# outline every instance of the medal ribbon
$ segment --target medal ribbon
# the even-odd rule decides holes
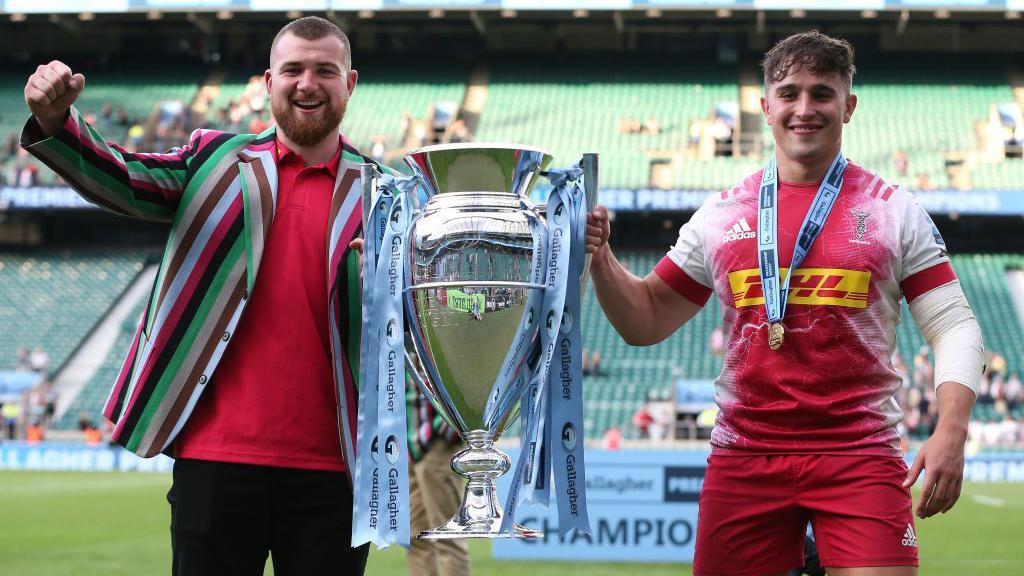
[[[363,265],[363,323],[360,351],[360,389],[357,440],[358,462],[356,466],[353,515],[353,547],[372,541],[381,549],[395,543],[408,547],[410,540],[408,505],[408,459],[405,405],[404,310],[402,300],[405,283],[403,269],[408,237],[410,215],[409,198],[413,184],[411,180],[382,175],[378,177],[379,196],[374,200],[368,220]]]
[[[359,386],[356,446],[357,462],[350,465],[355,465],[352,543],[353,547],[377,540],[379,517],[379,501],[380,481],[376,464],[379,451],[377,438],[378,418],[377,400],[378,396],[377,360],[380,354],[379,337],[375,323],[367,320],[373,318],[373,302],[378,252],[386,227],[387,220],[394,198],[388,190],[381,190],[377,198],[373,199],[364,234],[364,252],[362,262],[362,317],[364,321],[361,328],[359,364]]]
[[[551,170],[548,175],[554,186],[548,198],[547,222],[550,241],[546,262],[541,327],[541,354],[535,374],[523,393],[521,406],[523,426],[522,450],[515,469],[507,498],[501,531],[511,533],[521,488],[523,498],[530,502],[548,504],[550,470],[554,468],[560,527],[563,534],[573,528],[590,532],[587,516],[583,475],[582,376],[580,353],[579,304],[580,282],[584,264],[586,208],[582,190],[582,171],[577,165],[565,170]],[[559,356],[558,371],[549,370],[556,352]],[[560,460],[552,461],[558,445],[564,451]],[[566,293],[574,296],[566,302]]]
[[[776,158],[772,157],[763,172],[759,190],[758,219],[758,263],[768,322],[772,324],[780,322],[785,315],[790,280],[794,272],[803,261],[821,231],[842,187],[844,171],[848,163],[840,151],[833,161],[815,196],[800,228],[788,273],[780,288],[778,257],[777,219],[778,205],[778,182]]]

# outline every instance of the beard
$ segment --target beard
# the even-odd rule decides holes
[[[321,114],[309,118],[292,107],[290,99],[282,98],[276,101],[272,100],[272,111],[273,117],[279,129],[294,143],[299,146],[311,146],[319,143],[332,134],[336,135],[347,108],[347,101],[343,101],[337,106],[332,106],[332,101],[325,101]]]

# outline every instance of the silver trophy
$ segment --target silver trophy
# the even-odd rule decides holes
[[[500,531],[503,511],[496,495],[495,480],[511,468],[511,458],[492,446],[519,413],[519,401],[539,351],[539,323],[531,314],[544,289],[537,234],[546,234],[544,209],[533,206],[528,195],[553,158],[542,150],[523,146],[474,143],[430,146],[412,152],[405,158],[421,188],[412,222],[405,266],[405,315],[414,357],[406,361],[414,380],[439,413],[463,438],[468,446],[452,459],[452,469],[467,479],[461,510],[446,524],[418,534],[421,539],[510,536]],[[596,203],[597,154],[585,154],[582,160],[588,209]],[[363,210],[372,204],[374,169],[367,167],[364,173]],[[516,524],[513,537],[538,538],[543,533]],[[510,372],[510,356],[522,358]]]

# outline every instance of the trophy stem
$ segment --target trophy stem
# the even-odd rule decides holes
[[[511,468],[511,460],[507,455],[493,447],[493,440],[484,430],[476,430],[464,435],[468,447],[453,456],[451,468],[467,480],[462,504],[457,514],[445,524],[434,529],[422,532],[417,537],[421,539],[474,538],[507,538],[511,535],[499,531],[503,515],[503,511],[496,494],[495,480]],[[531,539],[544,537],[542,532],[515,524],[513,537]]]

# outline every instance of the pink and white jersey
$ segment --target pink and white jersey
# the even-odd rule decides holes
[[[768,347],[768,325],[758,267],[757,244],[758,192],[761,170],[745,179],[737,187],[709,198],[681,230],[677,243],[655,268],[655,273],[688,300],[703,306],[713,291],[721,302],[727,339],[724,365],[716,383],[716,400],[720,410],[711,440],[715,452],[764,452],[901,454],[896,426],[903,416],[894,396],[902,383],[891,363],[902,297],[910,301],[933,288],[957,280],[937,229],[913,196],[851,162],[846,170],[842,190],[822,230],[800,267],[792,274],[785,317],[785,341],[777,352]],[[796,237],[819,184],[783,184],[779,186],[778,240],[780,277],[787,275]]]

